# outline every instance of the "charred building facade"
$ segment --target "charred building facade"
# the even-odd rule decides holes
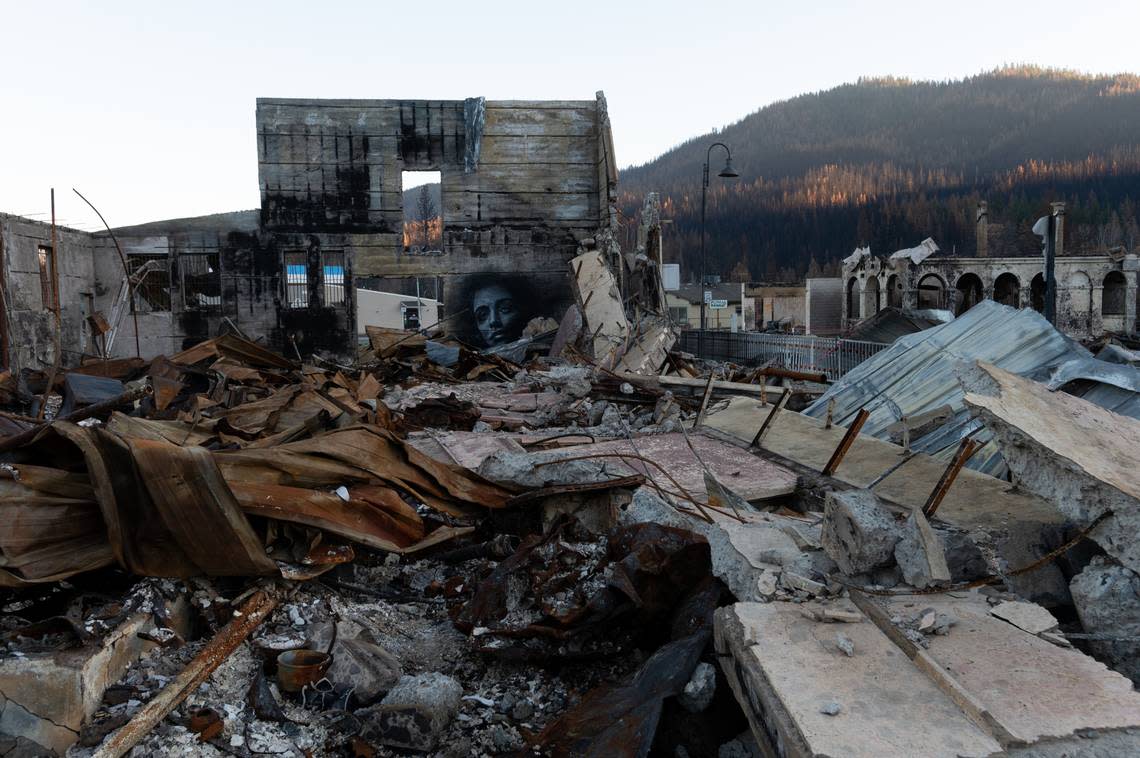
[[[391,292],[414,293],[417,284],[427,279],[442,302],[445,329],[476,347],[512,338],[533,316],[559,316],[572,299],[566,264],[582,243],[615,223],[616,166],[604,94],[592,100],[564,101],[258,99],[255,112],[261,205],[260,209],[151,223],[95,234],[57,227],[63,361],[67,366],[86,354],[118,357],[168,355],[233,328],[284,352],[343,354],[353,349],[357,338],[355,283],[361,277]],[[4,366],[15,369],[51,364],[54,354],[54,274],[50,266],[50,225],[0,214],[1,290],[5,298],[0,332]],[[405,246],[403,176],[406,171],[439,172],[443,244],[437,250],[412,250]]]

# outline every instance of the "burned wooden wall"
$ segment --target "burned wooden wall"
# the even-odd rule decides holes
[[[397,282],[426,276],[442,281],[445,316],[452,329],[479,345],[487,332],[473,323],[472,293],[510,294],[518,313],[559,317],[571,298],[565,263],[574,255],[579,243],[610,222],[616,173],[604,97],[599,93],[594,101],[552,101],[296,100],[258,99],[257,126],[262,231],[273,239],[286,234],[308,233],[327,245],[331,236],[343,241],[356,275]],[[412,253],[403,247],[402,171],[440,171],[443,249],[426,253]],[[500,290],[486,288],[497,276]]]

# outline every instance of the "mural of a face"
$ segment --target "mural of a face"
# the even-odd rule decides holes
[[[521,323],[522,314],[511,291],[502,284],[494,283],[479,287],[473,294],[471,306],[477,328],[487,348],[510,342],[518,338],[524,324]]]

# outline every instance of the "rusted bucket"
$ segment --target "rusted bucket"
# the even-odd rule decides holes
[[[331,656],[326,653],[305,649],[285,651],[277,656],[277,679],[280,689],[285,692],[296,693],[301,691],[305,685],[321,680],[331,663]]]

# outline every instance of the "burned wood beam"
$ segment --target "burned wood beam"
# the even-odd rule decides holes
[[[12,436],[0,439],[0,453],[17,448],[34,440],[38,434],[56,421],[76,422],[115,410],[121,406],[138,400],[152,393],[150,384],[127,392],[113,398],[81,408],[71,413]]]
[[[192,692],[222,663],[226,660],[278,605],[280,599],[276,591],[258,590],[241,607],[234,617],[172,681],[132,717],[130,721],[106,740],[94,754],[92,758],[118,758],[128,752]]]
[[[769,366],[761,369],[757,374],[762,377],[767,376],[782,378],[801,381],[809,381],[824,384],[827,382],[826,374],[822,372],[802,371],[777,367]]]
[[[847,429],[842,439],[822,471],[824,475],[829,476],[833,475],[857,437],[862,427],[870,414],[865,408],[861,408],[853,421]]]
[[[703,424],[712,392],[715,379],[715,373],[711,373],[709,377],[708,382],[705,388],[697,417],[694,423],[694,428],[699,427]]]

